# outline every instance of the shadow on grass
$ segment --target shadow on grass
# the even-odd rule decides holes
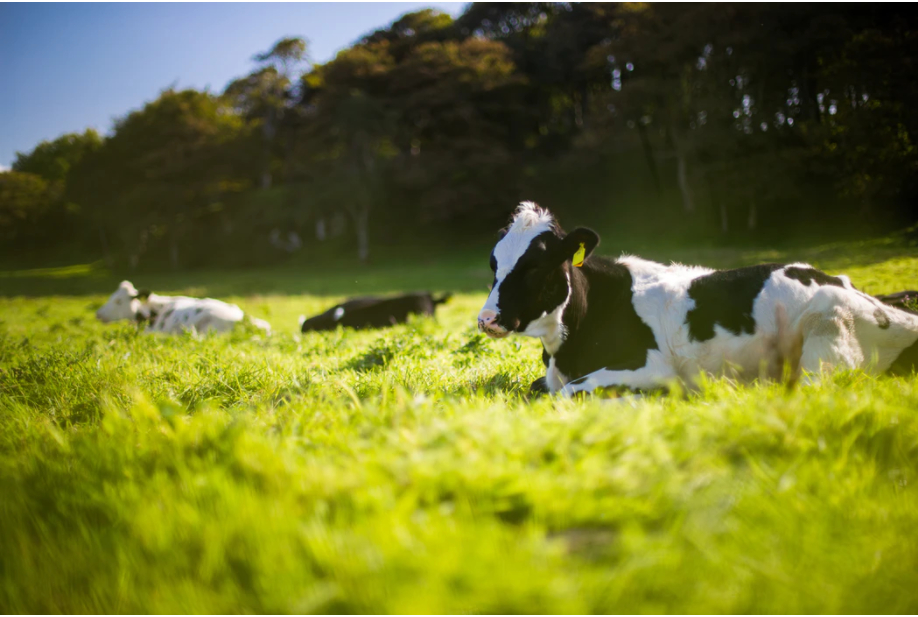
[[[121,280],[129,279],[138,287],[165,294],[183,294],[214,297],[272,295],[348,296],[370,294],[384,294],[423,290],[435,292],[468,292],[485,290],[492,275],[485,264],[454,260],[419,263],[386,263],[363,266],[353,265],[303,268],[290,266],[229,271],[205,270],[129,274],[109,272],[100,263],[54,268],[0,272],[0,297],[15,297],[108,295],[113,292]]]
[[[78,296],[110,294],[121,280],[128,278],[138,287],[161,293],[217,297],[264,295],[352,296],[368,294],[384,294],[424,290],[436,292],[484,292],[492,277],[481,251],[459,250],[447,256],[391,259],[368,265],[349,263],[316,264],[233,270],[210,269],[174,272],[112,273],[99,262],[61,267],[0,272],[0,297]],[[672,261],[715,268],[731,268],[766,262],[790,263],[806,262],[832,273],[843,273],[846,268],[865,267],[900,258],[918,256],[918,243],[904,235],[855,242],[842,242],[811,247],[789,249],[689,248],[648,247],[634,253],[642,257],[666,263]],[[611,256],[618,256],[617,247],[604,245],[599,252]]]

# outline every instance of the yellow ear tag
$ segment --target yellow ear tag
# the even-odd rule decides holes
[[[580,243],[579,248],[575,253],[573,257],[573,266],[578,267],[582,267],[585,256],[585,248],[584,243]]]

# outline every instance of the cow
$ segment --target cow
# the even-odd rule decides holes
[[[552,213],[531,202],[520,203],[492,252],[489,263],[494,274],[491,290],[478,317],[479,329],[493,339],[516,333],[541,338],[546,375],[530,388],[568,396],[607,387],[641,391],[665,388],[674,381],[694,385],[699,374],[730,374],[746,382],[762,376],[775,361],[792,363],[812,380],[834,368],[860,368],[872,373],[909,373],[918,362],[918,317],[856,290],[847,276],[830,276],[804,263],[779,264],[769,263],[723,271],[678,264],[666,265],[627,255],[614,259],[591,255],[601,240],[595,231],[581,227],[565,234]]]
[[[894,293],[874,296],[879,300],[884,303],[898,308],[907,312],[918,314],[917,306],[918,308],[918,291],[912,290],[907,290]]]
[[[132,320],[139,323],[146,323],[146,333],[167,333],[171,334],[189,331],[204,333],[208,331],[225,332],[231,330],[236,324],[247,318],[242,310],[236,305],[209,298],[201,299],[182,296],[166,296],[155,294],[145,290],[138,291],[130,281],[124,280],[118,287],[105,304],[96,311],[96,318],[104,323],[122,320]],[[248,318],[254,326],[267,332],[271,330],[270,324],[260,319]]]
[[[301,332],[333,330],[339,326],[360,329],[386,327],[406,322],[410,314],[433,316],[437,306],[446,302],[453,295],[448,293],[436,298],[430,292],[415,292],[387,298],[371,297],[372,296],[354,298],[333,307],[323,313],[308,319],[300,317]]]

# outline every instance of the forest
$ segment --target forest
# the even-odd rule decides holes
[[[218,92],[170,89],[114,122],[106,135],[93,130],[63,135],[18,155],[11,170],[0,174],[0,259],[21,266],[44,265],[50,258],[99,260],[124,271],[267,265],[298,258],[369,261],[382,252],[423,245],[452,248],[482,237],[486,245],[519,200],[536,200],[572,224],[589,223],[615,246],[638,242],[741,245],[857,236],[906,229],[918,220],[918,116],[911,107],[918,98],[918,22],[907,5],[817,4],[472,3],[456,18],[430,9],[412,13],[362,37],[326,64],[311,63],[308,40],[295,36],[272,42],[252,57],[252,70]]]

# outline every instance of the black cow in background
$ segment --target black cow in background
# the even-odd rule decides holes
[[[387,327],[406,322],[410,314],[433,316],[437,306],[446,302],[453,294],[447,293],[435,299],[430,292],[416,292],[388,298],[368,297],[354,298],[333,307],[321,314],[307,319],[301,317],[301,332],[334,330],[337,326],[350,327],[355,329],[378,328]]]
[[[908,290],[895,293],[875,296],[877,299],[886,304],[914,314],[918,314],[918,310],[914,309],[918,303],[918,291],[912,290]]]

